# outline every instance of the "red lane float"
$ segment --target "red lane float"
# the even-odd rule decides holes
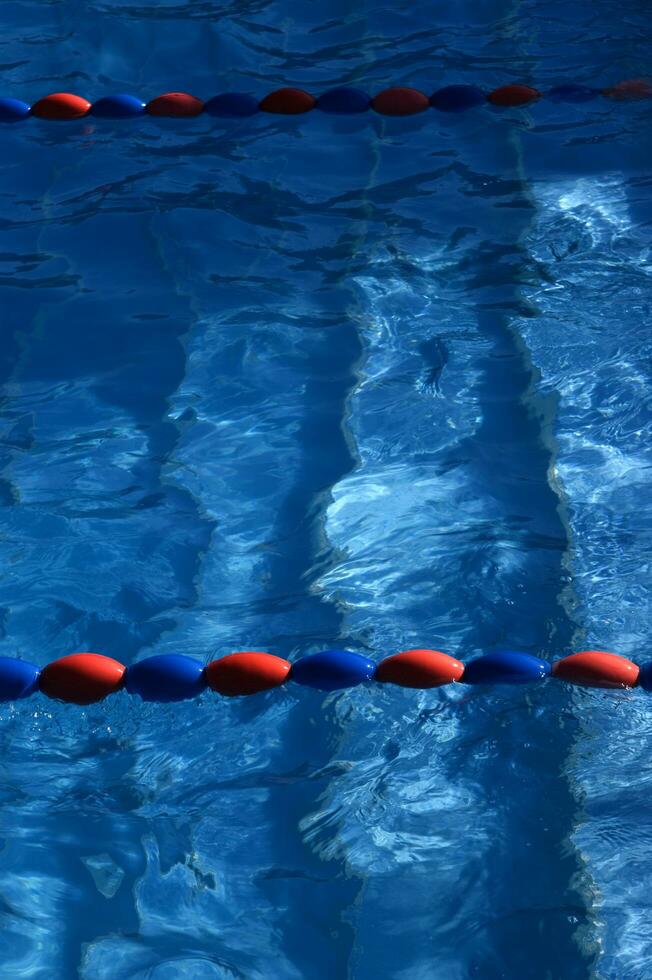
[[[646,99],[652,97],[652,85],[649,80],[641,79],[631,79],[622,81],[613,86],[603,89],[602,94],[606,97],[618,101],[634,101]]]
[[[87,115],[91,107],[91,103],[82,97],[69,93],[53,93],[37,101],[31,108],[31,115],[44,119],[57,121],[72,120],[81,118]]]
[[[541,98],[541,92],[532,87],[521,84],[509,84],[498,88],[494,90],[487,95],[487,101],[496,106],[505,107],[513,107],[527,104],[535,101]]]
[[[304,90],[290,87],[285,87],[268,94],[259,104],[259,108],[265,112],[279,114],[301,114],[312,110],[316,104],[316,98]]]
[[[145,112],[152,116],[177,118],[184,117],[194,117],[200,115],[203,111],[204,105],[203,101],[187,93],[172,92],[163,94],[151,100],[145,107]]]
[[[422,92],[412,87],[391,87],[382,91],[373,98],[371,102],[372,109],[380,114],[391,116],[408,116],[422,112],[430,107],[430,99]]]
[[[383,683],[390,683],[404,687],[425,689],[432,688],[459,681],[464,673],[464,665],[458,660],[440,651],[425,649],[412,649],[391,656],[383,660],[377,667],[375,679]]]
[[[601,651],[584,651],[566,657],[554,663],[552,667],[552,675],[557,678],[578,685],[601,688],[630,688],[637,685],[639,673],[639,667],[631,661],[619,655]]]
[[[218,693],[229,697],[254,694],[280,686],[288,679],[291,666],[289,661],[266,653],[252,652],[241,652],[228,655],[209,664],[204,671],[209,686]]]
[[[102,655],[91,653],[78,653],[63,657],[47,665],[40,674],[39,683],[40,690],[50,698],[83,705],[94,703],[117,691],[122,687],[126,667],[114,659]]]

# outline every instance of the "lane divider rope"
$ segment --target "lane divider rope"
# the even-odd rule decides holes
[[[208,688],[225,697],[252,695],[272,689],[289,681],[324,691],[334,691],[373,681],[418,689],[429,689],[456,682],[468,685],[523,684],[543,681],[550,677],[586,687],[631,689],[637,686],[652,692],[652,663],[639,666],[623,656],[607,652],[591,650],[572,654],[552,663],[530,654],[512,651],[490,653],[465,663],[438,650],[412,649],[389,656],[378,663],[360,654],[344,650],[329,650],[307,655],[292,663],[280,657],[262,652],[237,652],[205,664],[195,658],[178,654],[153,655],[127,667],[115,659],[94,653],[76,653],[57,659],[43,668],[19,659],[0,658],[0,701],[5,702],[23,699],[39,691],[50,698],[80,705],[95,703],[122,689],[146,701],[173,702],[196,697]]]
[[[338,115],[353,115],[371,110],[385,116],[411,116],[432,108],[444,112],[461,112],[488,103],[498,108],[524,106],[543,99],[565,103],[585,103],[601,97],[618,102],[638,101],[652,98],[652,83],[645,79],[627,79],[609,87],[599,88],[573,83],[558,85],[544,92],[525,84],[511,83],[486,92],[474,85],[464,84],[449,85],[439,89],[430,96],[412,87],[396,86],[386,88],[374,96],[359,88],[345,86],[331,89],[317,97],[300,88],[284,87],[270,93],[260,100],[247,93],[237,92],[221,93],[205,101],[184,92],[163,93],[146,103],[136,96],[124,93],[104,96],[93,103],[75,93],[51,93],[32,104],[12,97],[0,97],[0,122],[13,123],[34,117],[51,121],[72,121],[88,116],[107,119],[125,119],[148,115],[156,117],[190,118],[204,114],[225,118],[244,118],[262,112],[285,115],[301,115],[315,109]]]

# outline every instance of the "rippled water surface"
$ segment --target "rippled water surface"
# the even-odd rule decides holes
[[[459,117],[430,112],[412,119],[260,116],[246,120],[30,122],[2,130],[0,254],[3,295],[1,337],[0,654],[44,662],[89,648],[129,663],[156,652],[184,652],[206,660],[239,649],[263,649],[291,658],[340,644],[375,656],[422,644],[462,656],[508,647],[554,656],[593,646],[645,660],[650,638],[651,456],[650,104],[601,100],[578,106],[541,102],[529,110],[481,108]],[[651,703],[643,692],[607,694],[547,683],[524,690],[464,688],[419,692],[368,686],[329,696],[295,686],[247,700],[145,705],[123,693],[87,710],[35,698],[1,708],[0,863],[2,977],[99,980],[345,980],[498,980],[642,980],[650,975]],[[646,73],[652,53],[648,3],[604,1],[310,2],[15,1],[2,8],[3,91],[30,101],[50,91],[211,94],[226,88],[261,94],[285,83],[320,91],[334,84],[438,86],[455,82],[607,85]]]

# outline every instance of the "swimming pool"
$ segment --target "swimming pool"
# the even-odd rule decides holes
[[[76,650],[96,650],[129,664],[152,653],[182,652],[206,660],[240,649],[266,649],[292,660],[314,649],[342,646],[374,657],[425,644],[464,658],[506,646],[549,657],[592,646],[645,660],[648,626],[650,402],[649,103],[599,101],[408,118],[285,118],[46,122],[3,128],[2,561],[0,654],[45,663]],[[0,884],[4,921],[0,944],[4,976],[63,980],[209,978],[641,978],[652,948],[647,924],[650,701],[643,691],[607,693],[546,683],[526,689],[449,687],[430,693],[364,686],[332,696],[294,686],[240,702],[207,696],[178,705],[147,705],[122,693],[86,710],[37,697],[0,708],[3,752]],[[318,92],[336,84],[492,87],[510,81],[607,85],[646,73],[651,46],[646,5],[593,2],[313,3],[65,3],[11,3],[5,14],[5,89],[30,101],[62,88],[96,98],[109,92],[266,91],[287,83]]]

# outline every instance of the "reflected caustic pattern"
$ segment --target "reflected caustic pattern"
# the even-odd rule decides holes
[[[331,116],[173,119],[42,121],[3,127],[1,416],[0,654],[44,664],[70,652],[93,650],[129,664],[156,653],[184,653],[207,661],[237,650],[264,650],[292,660],[320,649],[345,648],[378,659],[403,648],[430,646],[465,660],[484,651],[518,650],[551,659],[579,649],[607,649],[644,663],[648,641],[650,397],[649,103],[600,100],[576,106],[543,99],[531,109],[481,106],[460,114],[430,112],[408,118]],[[650,710],[645,691],[602,692],[546,682],[524,689],[454,685],[430,692],[367,685],[332,695],[295,685],[243,700],[210,693],[183,704],[150,705],[123,693],[83,709],[36,697],[0,708],[2,758],[0,895],[5,909],[0,954],[6,976],[59,980],[396,978],[583,978],[639,980],[650,955],[647,907],[649,797],[645,762]],[[384,4],[372,2],[87,3],[22,2],[6,12],[5,91],[33,101],[48,91],[77,91],[92,100],[111,92],[267,92],[287,83],[318,92],[338,84],[375,90],[401,82],[430,92],[444,84],[605,85],[643,76],[651,54],[647,4],[629,3],[625,19],[609,0]]]

